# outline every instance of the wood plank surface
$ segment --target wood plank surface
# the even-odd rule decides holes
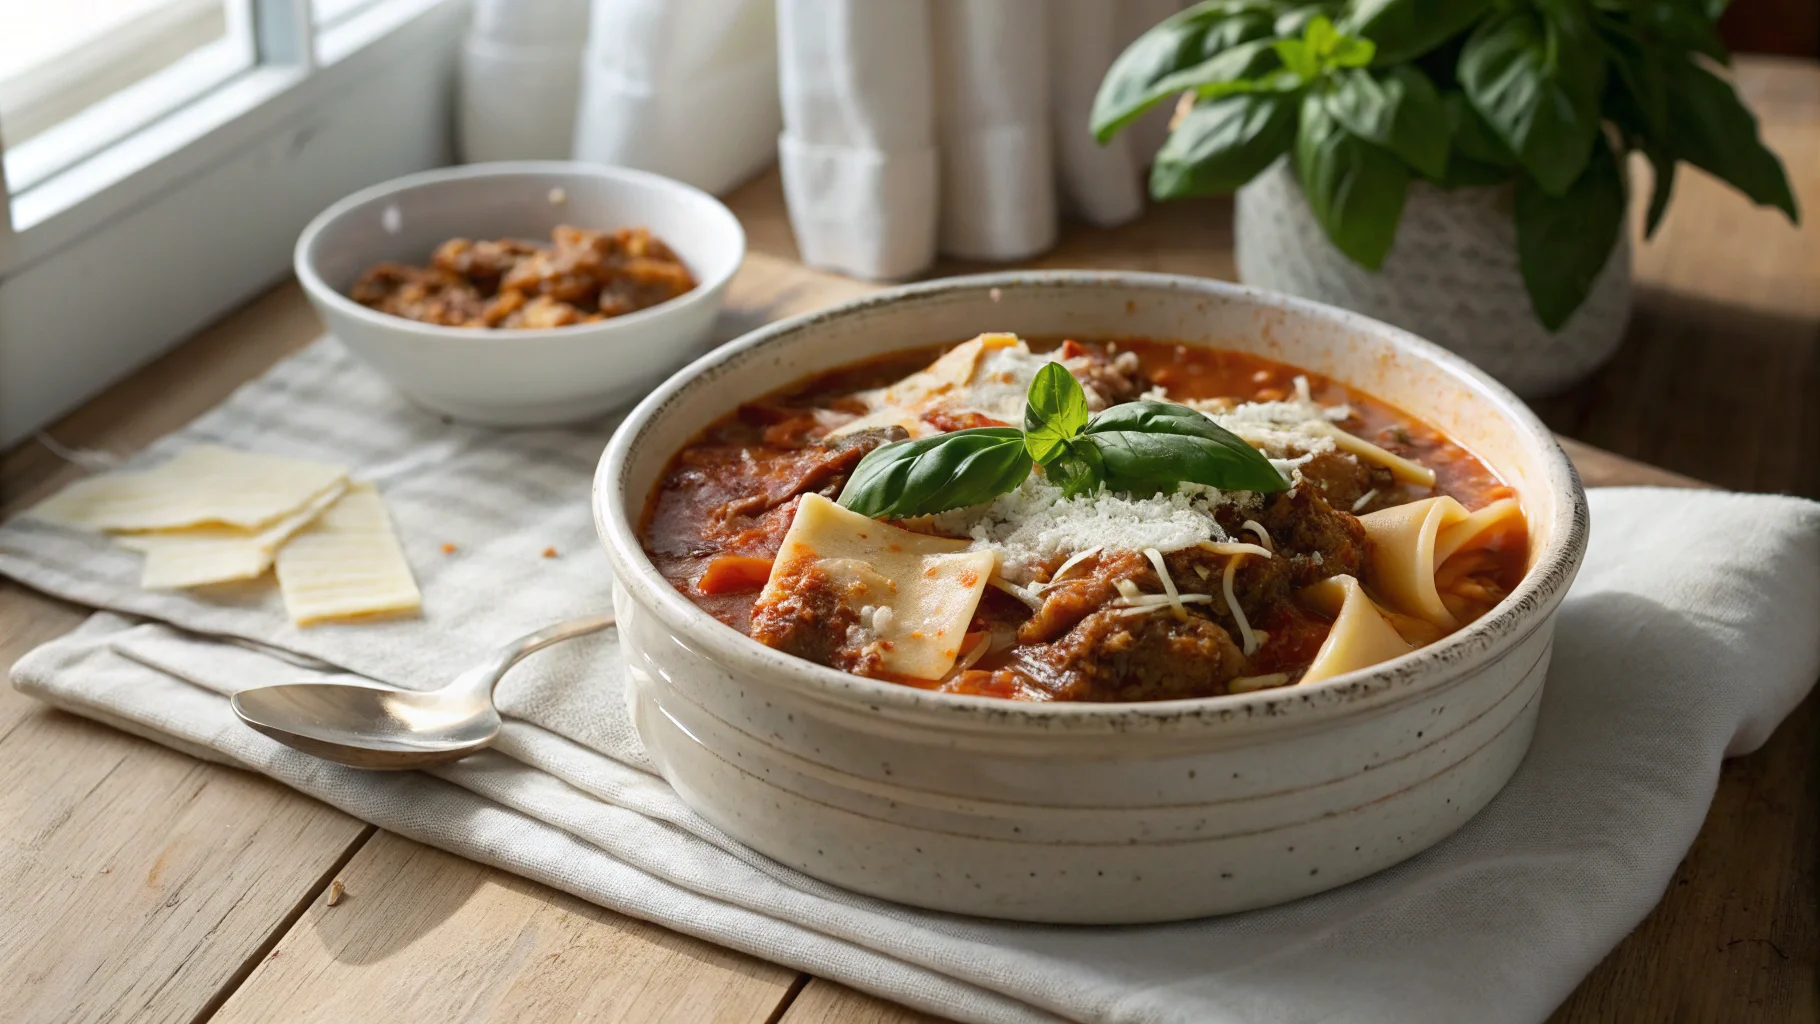
[[[542,886],[383,834],[265,780],[208,764],[35,705],[7,688],[0,695],[0,976],[9,982],[6,1020],[95,1020],[537,1018],[922,1022],[931,1018],[818,979],[801,989],[794,973],[592,907]],[[1663,233],[1638,251],[1639,305],[1632,333],[1614,363],[1585,386],[1539,405],[1552,427],[1695,476],[1738,488],[1820,492],[1820,232],[1788,229],[1697,174],[1686,174]],[[1816,885],[1820,725],[1809,700],[1759,753],[1727,764],[1711,816],[1661,905],[1560,1010],[1559,1021],[1816,1020]],[[129,451],[190,419],[320,330],[294,284],[285,283],[53,427],[63,444]],[[1230,204],[1211,201],[1165,206],[1120,229],[1067,229],[1060,246],[1030,266],[1127,267],[1231,277]],[[798,270],[775,171],[732,196],[755,253],[731,291],[723,335],[861,292],[868,286]],[[1820,70],[1810,64],[1749,61],[1739,78],[1789,165],[1805,209],[1820,212]],[[82,611],[0,581],[0,667],[80,620]],[[30,441],[0,458],[0,509],[15,508],[74,474],[62,460]],[[1690,484],[1686,478],[1568,443],[1588,483]],[[348,895],[331,909],[323,893],[336,870]],[[981,269],[953,262],[940,273]]]
[[[377,1007],[388,1021],[586,1021],[602,1024],[676,1021],[706,1024],[763,1024],[793,986],[798,973],[621,915],[522,878],[383,832],[358,852],[337,877],[341,898],[331,907],[329,892],[322,893],[214,1018],[215,1023],[372,1021]]]
[[[362,822],[271,781],[190,757],[41,705],[8,687],[0,688],[0,970],[8,1022],[189,1021],[204,1013],[246,973],[337,864],[372,830]],[[67,444],[125,451],[137,448],[214,405],[237,385],[316,333],[315,322],[294,284],[268,294],[116,387],[52,429]],[[0,670],[8,670],[23,653],[79,624],[86,610],[33,593],[8,580],[0,582]],[[0,457],[0,505],[11,510],[77,474],[76,469],[34,442]]]

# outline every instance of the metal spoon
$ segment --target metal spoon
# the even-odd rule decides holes
[[[298,750],[353,767],[393,770],[427,767],[455,761],[491,745],[502,725],[493,700],[494,687],[513,665],[530,654],[561,641],[600,631],[616,623],[612,612],[564,622],[519,638],[443,687],[432,691],[410,691],[371,686],[330,683],[297,683],[253,688],[234,694],[230,702],[237,716],[256,730]]]

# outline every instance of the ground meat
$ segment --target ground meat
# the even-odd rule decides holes
[[[1042,596],[1042,607],[1018,628],[1019,643],[1043,643],[1060,637],[1087,615],[1120,595],[1116,584],[1121,580],[1130,580],[1142,591],[1150,593],[1161,592],[1160,581],[1147,557],[1136,551],[1114,551],[1088,560],[1070,571],[1066,578],[1044,589]]]
[[[1128,615],[1117,609],[1102,609],[1083,618],[1060,639],[1039,647],[1017,649],[1014,667],[1054,695],[1055,699],[1104,702],[1161,700],[1209,696],[1225,693],[1228,681],[1247,672],[1247,660],[1225,630],[1207,618],[1192,613],[1183,621],[1165,610],[1143,615]]]
[[[1323,497],[1336,508],[1351,512],[1361,499],[1371,494],[1371,500],[1358,508],[1361,512],[1368,508],[1382,507],[1376,503],[1382,498],[1385,504],[1391,503],[1395,481],[1389,470],[1379,465],[1363,463],[1353,455],[1337,452],[1321,452],[1300,468],[1302,478],[1321,492]]]
[[[858,639],[858,613],[848,595],[826,574],[811,564],[798,569],[787,587],[781,587],[753,605],[750,635],[763,644],[810,661],[859,674],[876,674],[880,656],[870,646],[854,642]]]
[[[1334,508],[1315,488],[1298,487],[1292,497],[1287,491],[1271,496],[1256,520],[1269,532],[1280,559],[1287,563],[1289,585],[1297,589],[1335,575],[1359,576],[1365,563],[1366,541],[1364,528],[1355,515]]]
[[[1087,345],[1071,340],[1064,342],[1058,353],[1067,368],[1081,383],[1088,392],[1090,405],[1095,408],[1103,408],[1135,400],[1152,386],[1134,353],[1110,353],[1101,345]]]

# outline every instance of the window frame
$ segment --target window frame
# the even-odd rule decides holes
[[[453,156],[452,99],[456,53],[468,19],[468,0],[377,0],[317,32],[309,0],[251,0],[256,64],[12,194],[0,153],[0,450],[12,446],[53,418],[289,274],[291,244],[309,217],[345,193],[384,178],[449,162]],[[84,281],[97,296],[115,289],[145,315],[136,316],[102,302],[81,302]],[[216,208],[245,211],[242,216],[218,217],[205,213]]]

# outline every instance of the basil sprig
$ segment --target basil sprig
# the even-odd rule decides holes
[[[1150,192],[1158,199],[1233,192],[1287,156],[1315,218],[1337,249],[1363,268],[1378,269],[1393,246],[1410,182],[1424,180],[1446,189],[1515,184],[1511,214],[1523,278],[1537,318],[1557,331],[1584,301],[1618,241],[1626,199],[1622,168],[1629,153],[1642,153],[1655,169],[1645,233],[1653,234],[1667,208],[1678,164],[1692,164],[1729,183],[1753,201],[1798,220],[1798,205],[1780,161],[1761,141],[1756,120],[1714,65],[1730,61],[1714,25],[1727,0],[1203,0],[1167,18],[1134,41],[1109,67],[1090,112],[1090,129],[1104,143],[1153,106],[1182,95],[1189,100],[1152,165]]]
[[[1028,389],[1024,429],[1005,427],[975,428],[883,445],[863,457],[839,497],[840,505],[873,518],[905,518],[983,503],[1017,488],[1036,464],[1069,497],[1101,488],[1141,495],[1170,492],[1182,482],[1269,493],[1287,489],[1288,483],[1261,453],[1196,410],[1168,403],[1145,401],[1126,403],[1090,416],[1083,388],[1060,363],[1047,363],[1039,371]]]

